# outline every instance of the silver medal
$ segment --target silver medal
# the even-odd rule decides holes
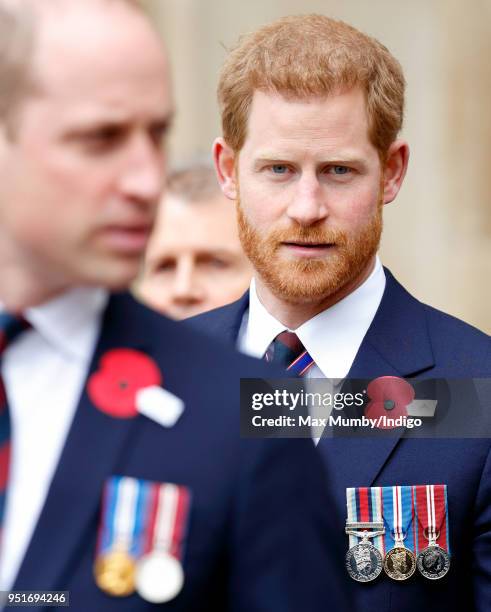
[[[348,550],[345,560],[346,568],[351,578],[359,582],[368,582],[377,578],[382,571],[383,565],[382,556],[378,549],[369,542],[365,540]]]
[[[136,590],[142,598],[151,603],[164,603],[173,599],[178,595],[182,588],[184,583],[184,575],[182,567],[179,561],[173,556],[163,551],[158,551],[146,555],[139,560],[136,569],[135,582]]]
[[[427,548],[423,549],[417,556],[417,567],[420,573],[425,577],[431,580],[436,580],[445,576],[448,572],[450,568],[450,556],[444,549],[436,544],[430,544]]]

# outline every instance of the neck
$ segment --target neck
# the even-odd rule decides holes
[[[68,288],[60,284],[56,285],[52,283],[44,282],[48,279],[37,278],[16,266],[17,265],[0,264],[0,300],[7,311],[14,313],[23,311],[29,308],[43,303],[55,297]]]
[[[290,330],[295,330],[302,324],[340,301],[353,292],[364,283],[374,269],[375,263],[375,257],[373,257],[361,273],[351,281],[332,294],[314,302],[309,302],[293,303],[282,298],[276,294],[264,283],[260,277],[256,276],[256,289],[259,300],[270,314]]]

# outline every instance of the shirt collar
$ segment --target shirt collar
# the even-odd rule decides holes
[[[55,298],[38,306],[26,309],[24,316],[38,333],[47,341],[69,357],[85,361],[90,359],[100,328],[102,313],[108,301],[108,293],[105,289],[84,287],[70,290]]]
[[[270,344],[277,335],[285,330],[285,326],[269,313],[260,301],[256,289],[255,279],[253,278],[251,282],[249,293],[249,307],[244,317],[239,334],[239,349],[246,354],[260,358],[262,358]]]
[[[368,278],[354,291],[331,307],[302,324],[298,329],[294,330],[324,376],[332,378],[344,378],[348,374],[359,348],[380,304],[385,287],[386,279],[380,260],[377,255],[374,268]],[[269,345],[277,335],[287,328],[272,316],[261,303],[257,295],[254,278],[250,288],[250,301],[247,319],[243,322],[239,344],[242,351],[257,357],[262,357]]]

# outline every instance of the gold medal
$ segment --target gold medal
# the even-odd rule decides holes
[[[416,559],[414,554],[401,543],[399,543],[387,553],[384,562],[384,569],[387,575],[394,580],[401,581],[409,579],[414,573],[416,569]]]
[[[129,554],[123,551],[118,550],[114,550],[96,559],[94,567],[94,573],[96,582],[100,589],[110,595],[118,597],[123,597],[131,595],[135,590],[135,562]]]

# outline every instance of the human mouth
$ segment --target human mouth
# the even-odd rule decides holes
[[[282,242],[281,245],[286,251],[294,256],[301,257],[320,257],[324,256],[336,246],[331,243],[303,242]]]
[[[145,248],[152,228],[152,224],[139,224],[137,225],[117,225],[105,227],[101,232],[105,243],[114,251],[130,254],[141,254]]]

